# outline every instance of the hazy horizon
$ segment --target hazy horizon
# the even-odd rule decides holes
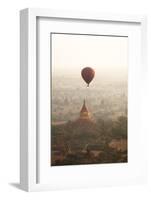
[[[95,78],[93,81],[98,78],[113,79],[121,79],[127,77],[128,53],[128,37],[120,37],[98,36],[94,36],[80,35],[58,34],[52,34],[52,76],[56,78],[61,76],[70,77],[81,77],[81,70],[85,67],[92,67],[95,71]]]

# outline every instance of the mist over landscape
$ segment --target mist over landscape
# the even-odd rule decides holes
[[[83,101],[85,98],[88,109],[91,113],[95,121],[100,118],[107,119],[116,119],[119,115],[127,116],[127,83],[126,79],[122,81],[117,79],[108,80],[104,80],[98,79],[98,81],[94,81],[88,89],[85,83],[84,85],[82,78],[64,77],[58,77],[53,79],[52,92],[52,123],[62,121],[75,120],[79,115],[80,110],[83,104]]]

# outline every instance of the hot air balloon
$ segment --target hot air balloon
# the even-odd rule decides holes
[[[82,69],[81,74],[82,77],[87,84],[87,87],[89,87],[90,82],[93,80],[95,73],[94,69],[93,69],[90,67],[86,67]]]

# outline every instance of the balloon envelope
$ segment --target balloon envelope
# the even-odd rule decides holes
[[[92,81],[95,75],[95,73],[94,69],[93,69],[90,67],[86,67],[82,69],[81,74],[82,77],[87,84],[88,88],[91,81]]]

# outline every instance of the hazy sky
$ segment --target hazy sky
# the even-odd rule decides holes
[[[52,34],[52,71],[54,77],[59,76],[80,76],[81,69],[87,66],[94,68],[97,77],[108,77],[121,78],[127,76],[128,60],[128,37],[120,37],[98,36],[79,35],[57,34]]]

